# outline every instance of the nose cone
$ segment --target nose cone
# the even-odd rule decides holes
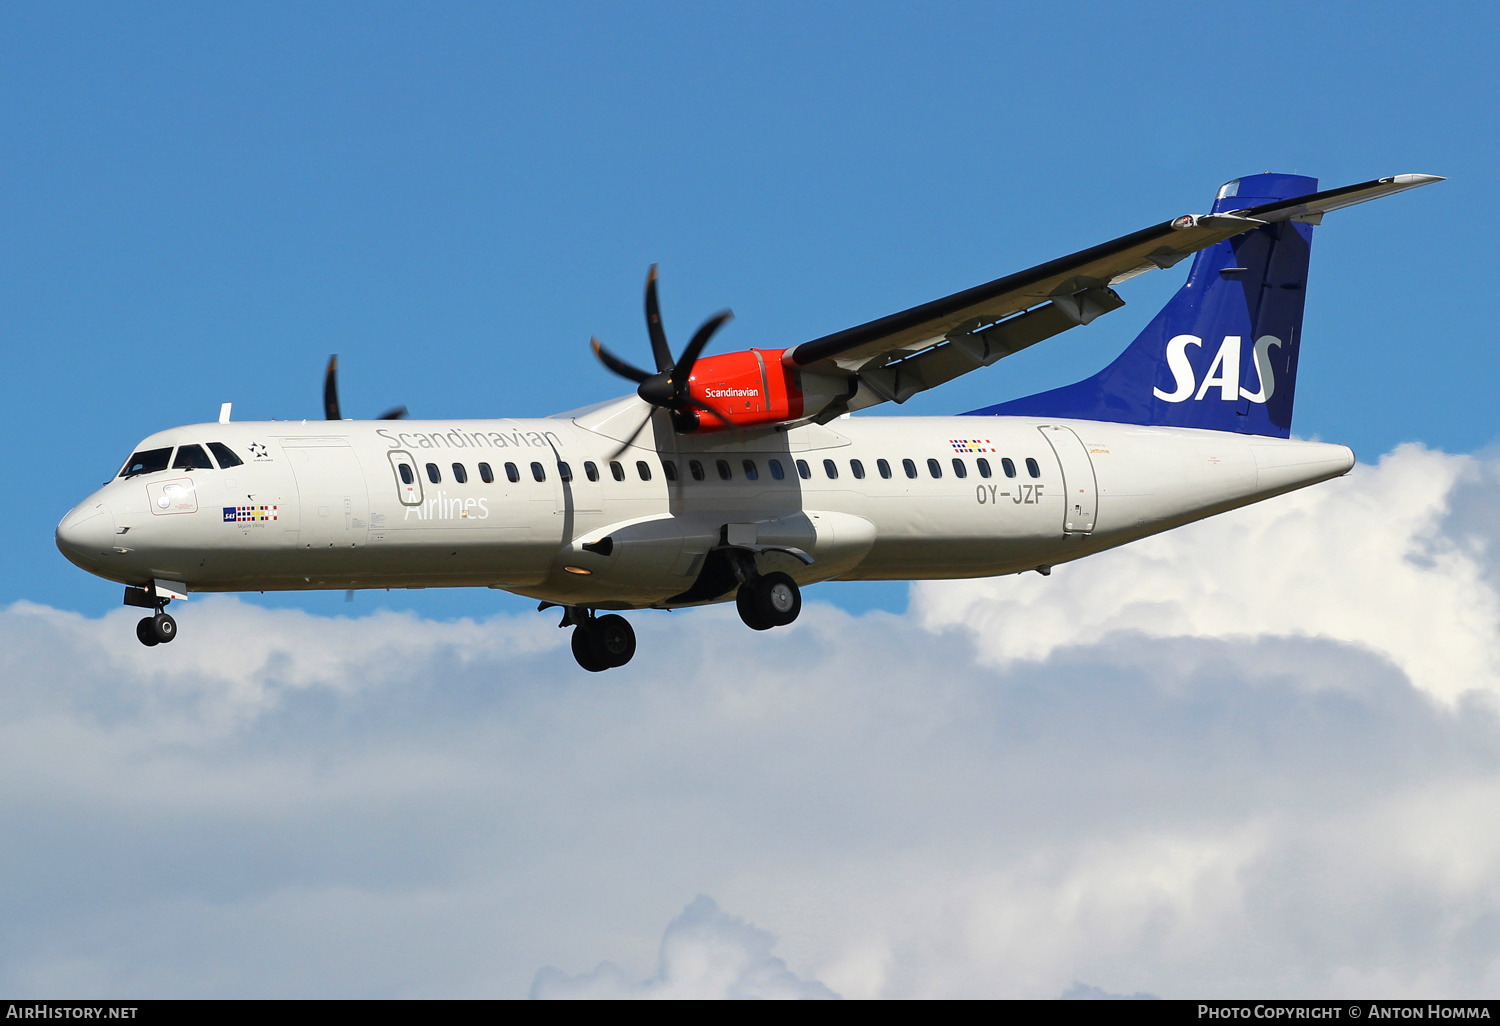
[[[96,500],[90,500],[73,509],[60,523],[56,529],[55,538],[58,548],[71,562],[87,570],[93,570],[101,566],[110,557],[115,540],[115,520],[107,504]]]

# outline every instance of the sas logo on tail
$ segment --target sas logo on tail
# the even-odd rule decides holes
[[[1202,401],[1211,389],[1218,389],[1218,398],[1227,402],[1243,398],[1255,403],[1266,403],[1275,391],[1275,374],[1270,362],[1269,349],[1283,345],[1282,339],[1269,335],[1261,336],[1253,345],[1253,366],[1258,380],[1256,390],[1252,391],[1240,384],[1242,336],[1226,336],[1201,383],[1197,382],[1194,369],[1187,353],[1188,346],[1202,347],[1203,339],[1195,335],[1181,334],[1170,339],[1166,347],[1167,364],[1175,379],[1175,388],[1170,392],[1153,387],[1155,397],[1165,402],[1178,403],[1191,399]]]

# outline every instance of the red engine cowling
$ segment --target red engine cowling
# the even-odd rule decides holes
[[[784,350],[749,350],[698,358],[689,379],[689,390],[692,397],[715,413],[697,410],[698,431],[705,432],[757,426],[798,419],[803,415],[803,397],[782,360]]]

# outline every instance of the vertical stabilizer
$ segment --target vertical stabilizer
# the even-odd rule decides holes
[[[1286,438],[1290,432],[1313,224],[1317,216],[1303,220],[1279,220],[1201,251],[1195,257],[1186,283],[1127,349],[1101,373],[1077,383],[975,411],[975,415],[1018,415],[1202,428]],[[1316,178],[1268,173],[1238,179],[1221,187],[1213,207],[1214,213],[1242,210],[1317,192]]]

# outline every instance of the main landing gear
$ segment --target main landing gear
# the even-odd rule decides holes
[[[596,615],[595,610],[580,606],[563,606],[563,615],[558,627],[572,627],[571,650],[579,666],[590,673],[626,665],[636,653],[636,636],[628,620],[616,614]],[[782,572],[756,573],[752,562],[746,560],[735,567],[741,583],[736,595],[737,608],[742,619],[752,629],[760,631],[791,624],[800,614],[802,603],[799,586],[791,576]],[[557,605],[549,602],[541,602],[539,611]]]
[[[573,625],[571,647],[575,659],[582,668],[592,673],[626,665],[636,653],[636,638],[632,627],[624,617],[614,614],[598,617],[590,610],[568,607],[560,626]]]
[[[755,630],[761,631],[791,624],[799,615],[802,603],[799,587],[791,576],[781,572],[748,577],[738,590],[736,600],[739,615],[745,624]]]

